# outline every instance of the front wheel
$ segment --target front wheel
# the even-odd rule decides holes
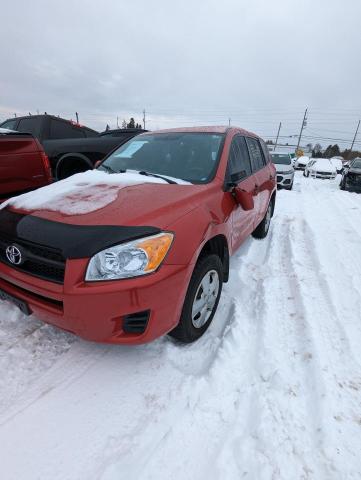
[[[266,213],[262,221],[252,233],[253,238],[262,239],[266,237],[268,233],[271,221],[273,206],[273,201],[272,199],[269,203]]]
[[[203,335],[208,328],[216,312],[222,290],[223,278],[223,266],[221,260],[217,255],[212,254],[200,258],[193,272],[187,292],[178,326],[170,332],[171,336],[184,343],[190,343],[195,341]]]

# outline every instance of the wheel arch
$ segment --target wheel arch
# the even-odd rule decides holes
[[[93,164],[91,160],[85,155],[81,153],[77,152],[71,152],[64,154],[58,159],[55,170],[55,178],[59,180],[59,173],[61,173],[61,168],[63,168],[65,162],[74,159],[81,162],[85,165],[89,167],[89,169],[93,169]]]
[[[221,260],[223,267],[223,282],[227,282],[229,278],[229,250],[228,243],[226,238],[223,234],[219,234],[214,236],[207,240],[200,251],[198,256],[198,260],[203,256],[210,254],[216,254]]]

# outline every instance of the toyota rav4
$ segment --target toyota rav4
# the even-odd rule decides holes
[[[168,333],[180,341],[191,342],[199,338],[206,330],[214,317],[220,297],[223,283],[228,281],[230,257],[250,233],[256,238],[264,238],[267,234],[275,205],[276,192],[275,169],[265,144],[257,135],[238,128],[216,127],[202,127],[167,130],[139,135],[114,151],[95,170],[76,175],[60,182],[14,198],[7,202],[0,211],[0,299],[13,301],[25,314],[34,313],[38,318],[92,341],[133,344],[147,342]]]

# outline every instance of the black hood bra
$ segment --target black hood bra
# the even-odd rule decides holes
[[[0,235],[6,237],[10,242],[14,242],[18,239],[53,248],[61,251],[64,258],[69,259],[90,257],[102,250],[115,245],[140,238],[160,233],[160,229],[155,227],[147,226],[129,226],[99,225],[89,226],[68,224],[44,219],[35,216],[13,212],[6,209],[0,210]]]

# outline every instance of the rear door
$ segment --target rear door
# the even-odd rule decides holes
[[[256,202],[256,198],[255,179],[252,174],[251,163],[245,137],[238,134],[234,136],[231,144],[227,168],[227,176],[226,181],[230,183],[232,175],[233,180],[238,177],[237,183],[238,187],[252,194]],[[246,237],[253,231],[256,209],[256,204],[254,209],[246,211],[236,202],[232,215],[232,250],[237,249]]]
[[[269,166],[269,158],[266,158],[259,140],[257,138],[247,137],[246,139],[250,157],[252,169],[252,173],[255,180],[255,195],[256,193],[255,206],[256,210],[255,215],[255,221],[254,228],[258,225],[263,218],[266,212],[273,187],[274,174]]]

